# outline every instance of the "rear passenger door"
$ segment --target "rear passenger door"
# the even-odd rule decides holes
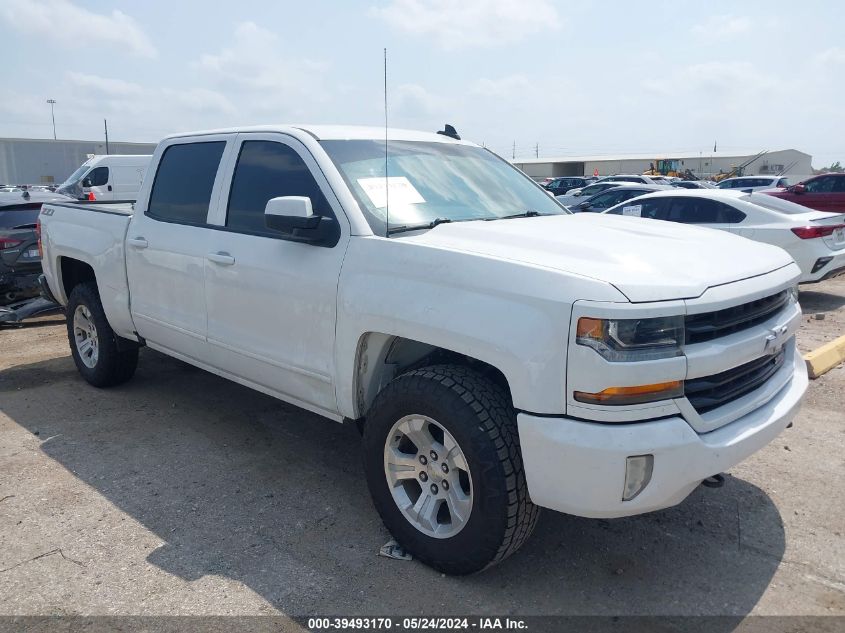
[[[285,399],[322,413],[338,411],[334,385],[334,350],[338,279],[350,231],[344,214],[312,156],[298,140],[283,134],[239,134],[231,159],[232,178],[223,188],[214,222],[218,229],[210,239],[205,267],[209,347],[213,364]],[[263,213],[268,199],[284,196],[309,196],[314,213],[326,217],[336,230],[334,243],[325,247],[293,242],[265,226]]]
[[[141,195],[126,235],[126,261],[130,292],[130,309],[136,329],[150,344],[190,360],[207,362],[205,280],[206,255],[211,250],[211,239],[218,231],[208,225],[209,209],[219,193],[223,160],[228,144],[234,145],[234,135],[211,135],[200,140],[177,140],[163,149],[153,179],[150,196]]]

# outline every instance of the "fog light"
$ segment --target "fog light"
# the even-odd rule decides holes
[[[629,456],[626,461],[626,472],[622,500],[627,501],[636,497],[649,483],[652,475],[654,458],[652,454],[647,455]]]

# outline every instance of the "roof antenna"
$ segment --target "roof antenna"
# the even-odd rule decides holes
[[[389,223],[389,190],[388,167],[388,125],[387,92],[387,50],[385,46],[384,51],[384,110],[385,132],[385,215],[385,237],[389,237],[390,232]]]

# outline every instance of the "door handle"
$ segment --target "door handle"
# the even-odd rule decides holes
[[[206,258],[210,261],[220,265],[229,266],[235,264],[235,258],[229,254],[224,252],[208,253]]]
[[[112,191],[112,187],[111,185],[107,185],[109,186],[107,187],[108,191]]]
[[[148,247],[148,243],[146,239],[142,237],[136,237],[134,238],[129,238],[126,240],[128,244],[135,247],[139,249],[143,249]]]

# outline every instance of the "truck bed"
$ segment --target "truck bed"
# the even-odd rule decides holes
[[[106,315],[115,332],[126,338],[136,339],[129,309],[129,291],[127,282],[125,256],[125,238],[134,209],[133,201],[115,201],[93,202],[81,201],[48,203],[43,204],[39,218],[41,225],[41,239],[43,250],[42,267],[51,292],[60,304],[66,305],[68,300],[64,274],[78,274],[79,265],[90,267],[96,279]]]

